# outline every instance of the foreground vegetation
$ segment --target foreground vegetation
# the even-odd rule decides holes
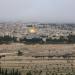
[[[0,68],[0,75],[21,75],[21,72],[17,69],[6,69]]]
[[[18,69],[6,69],[5,68],[3,69],[3,68],[0,68],[0,75],[75,75],[74,69],[72,72],[68,70],[67,72],[65,71],[64,72],[60,71],[60,68],[57,68],[57,70],[55,70],[55,67],[54,70],[51,70],[51,71],[48,69],[46,68],[46,70],[42,70],[42,69],[41,70],[37,70],[36,67],[35,70],[25,70],[25,71],[23,71],[23,74],[22,71],[19,71]],[[66,70],[66,69],[65,70]]]

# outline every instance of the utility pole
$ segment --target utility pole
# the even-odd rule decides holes
[[[48,58],[49,57],[50,59],[50,51],[52,50],[48,50],[49,52]]]

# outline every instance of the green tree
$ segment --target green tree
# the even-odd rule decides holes
[[[19,49],[18,52],[18,54],[16,55],[21,56],[23,55],[23,51],[22,53]]]
[[[8,75],[7,68],[5,71],[5,75]]]
[[[32,75],[31,71],[28,71],[26,75]]]
[[[1,73],[1,66],[0,68],[0,75]]]

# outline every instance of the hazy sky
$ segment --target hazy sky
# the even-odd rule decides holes
[[[25,20],[25,22],[75,22],[75,0],[0,0],[0,20]]]

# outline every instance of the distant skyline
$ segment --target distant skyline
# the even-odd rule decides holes
[[[49,22],[53,23],[51,22],[58,23],[75,23],[75,0],[0,0],[0,21],[18,21],[22,20],[26,22],[46,22],[51,23]]]

